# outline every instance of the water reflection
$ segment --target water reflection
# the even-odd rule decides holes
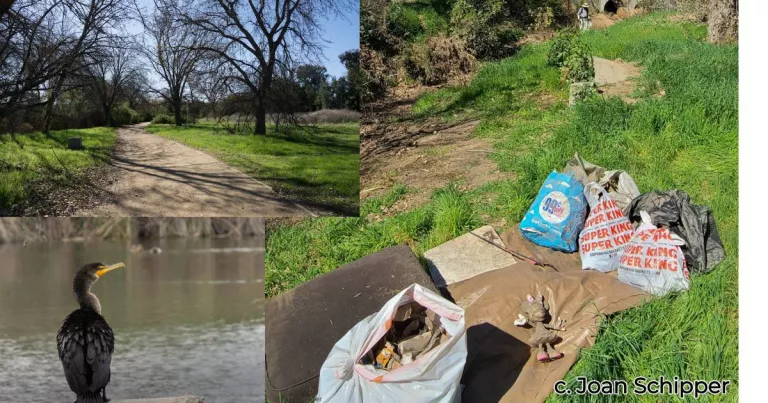
[[[64,379],[56,351],[55,335],[64,317],[77,307],[71,288],[72,277],[79,266],[88,262],[126,262],[126,268],[106,274],[91,289],[101,300],[103,314],[115,331],[116,345],[112,366],[113,374],[108,393],[112,399],[158,397],[191,394],[206,396],[206,402],[263,402],[263,359],[264,273],[263,238],[242,240],[220,239],[155,241],[144,245],[144,251],[159,245],[163,254],[131,253],[126,242],[31,244],[24,247],[17,245],[0,245],[0,395],[3,401],[49,401],[63,402],[75,400]]]

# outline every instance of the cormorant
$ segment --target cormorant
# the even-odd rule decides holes
[[[113,331],[101,314],[101,306],[97,297],[90,292],[92,285],[105,273],[126,266],[122,263],[106,266],[100,263],[91,263],[80,268],[75,275],[73,282],[73,289],[80,307],[67,316],[57,334],[57,348],[70,389],[78,395],[75,403],[101,403],[108,402],[105,389],[110,380],[111,374],[110,368],[111,358],[114,348],[114,338]]]

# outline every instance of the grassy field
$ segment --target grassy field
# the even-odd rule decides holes
[[[278,134],[271,132],[264,136],[255,136],[250,133],[230,134],[212,122],[204,122],[188,127],[158,124],[153,124],[146,128],[150,132],[183,143],[211,154],[248,175],[268,183],[277,191],[290,197],[301,200],[310,205],[339,214],[357,215],[359,206],[359,124],[326,124],[289,134]]]
[[[298,223],[271,222],[268,232],[266,260],[266,290],[268,298],[350,261],[392,245],[406,243],[418,254],[484,223],[509,223],[496,229],[507,230],[524,215],[549,171],[560,170],[576,150],[586,159],[601,166],[629,171],[642,191],[682,189],[690,194],[694,203],[711,205],[729,257],[709,274],[692,276],[691,290],[684,294],[667,296],[604,320],[595,347],[585,350],[565,379],[572,383],[577,375],[595,379],[632,379],[637,376],[678,376],[684,379],[731,379],[729,394],[700,400],[737,401],[738,389],[738,47],[706,44],[706,25],[682,21],[670,22],[665,14],[656,14],[624,20],[607,29],[582,34],[595,55],[610,59],[618,58],[639,63],[645,69],[635,92],[638,103],[628,104],[618,98],[593,100],[567,108],[567,86],[560,81],[560,71],[545,65],[548,44],[527,45],[515,57],[487,64],[467,87],[443,89],[419,99],[414,109],[415,115],[455,117],[476,116],[482,120],[475,133],[493,145],[492,159],[514,179],[498,180],[466,192],[455,184],[437,191],[426,205],[372,223],[363,218],[304,220]],[[388,194],[362,203],[361,217],[391,205],[410,190],[396,185]],[[659,396],[551,396],[549,401],[658,401]],[[678,399],[667,395],[662,401]]]
[[[28,189],[24,185],[40,179],[53,180],[62,180],[71,174],[75,175],[86,168],[95,166],[108,160],[115,146],[116,132],[114,128],[96,127],[96,128],[55,131],[48,135],[40,133],[22,134],[0,134],[0,212],[10,212],[11,207],[26,201]],[[67,137],[81,136],[85,150],[67,150]]]

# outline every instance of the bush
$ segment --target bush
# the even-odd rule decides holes
[[[512,55],[516,50],[515,43],[523,36],[523,31],[507,21],[504,2],[500,0],[459,0],[454,3],[451,13],[451,24],[453,33],[466,42],[468,50],[478,59],[498,59]]]
[[[568,29],[559,32],[552,41],[547,56],[547,64],[554,67],[558,67],[564,70],[567,80],[571,82],[578,82],[593,81],[595,76],[593,59],[589,48],[580,38],[576,31]]]
[[[141,115],[136,111],[130,108],[127,103],[122,103],[112,109],[111,114],[111,121],[113,126],[119,126],[137,123],[141,121]]]
[[[555,67],[563,67],[570,51],[572,41],[576,38],[576,32],[572,29],[566,29],[557,33],[553,39],[547,55],[547,65]]]
[[[383,57],[377,52],[365,46],[361,46],[360,54],[363,100],[365,102],[371,101],[379,98],[385,95],[388,87],[389,75],[388,73],[389,69],[385,63]]]
[[[174,117],[167,114],[158,114],[153,118],[151,122],[154,124],[175,124],[175,119]]]
[[[407,40],[416,36],[424,32],[418,13],[414,9],[407,7],[400,3],[391,3],[388,8],[387,19],[387,28],[390,34]]]
[[[462,41],[457,39],[443,36],[429,38],[425,43],[413,43],[406,56],[405,67],[411,77],[427,85],[432,85],[444,83],[455,76],[472,72],[476,66],[475,58],[467,52]]]
[[[574,41],[572,41],[569,53],[565,61],[566,77],[570,82],[578,82],[593,81],[595,76],[594,65],[592,56],[589,47],[576,37]]]

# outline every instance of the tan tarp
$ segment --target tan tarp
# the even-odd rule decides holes
[[[600,316],[621,311],[640,304],[648,295],[633,287],[623,284],[616,279],[616,273],[603,273],[595,271],[582,271],[578,254],[565,254],[536,246],[521,237],[518,230],[514,229],[501,235],[508,248],[539,261],[543,261],[556,267],[558,271],[522,261],[503,269],[485,273],[447,287],[451,297],[464,308],[467,326],[468,357],[462,381],[466,386],[461,400],[468,402],[543,402],[552,391],[555,382],[563,378],[577,358],[579,349],[593,345]],[[536,359],[537,348],[526,344],[532,329],[516,327],[513,323],[527,294],[537,296],[541,293],[550,304],[550,312],[554,318],[561,317],[567,321],[567,331],[557,333],[564,339],[554,346],[565,354],[561,359],[547,363],[539,363]]]

